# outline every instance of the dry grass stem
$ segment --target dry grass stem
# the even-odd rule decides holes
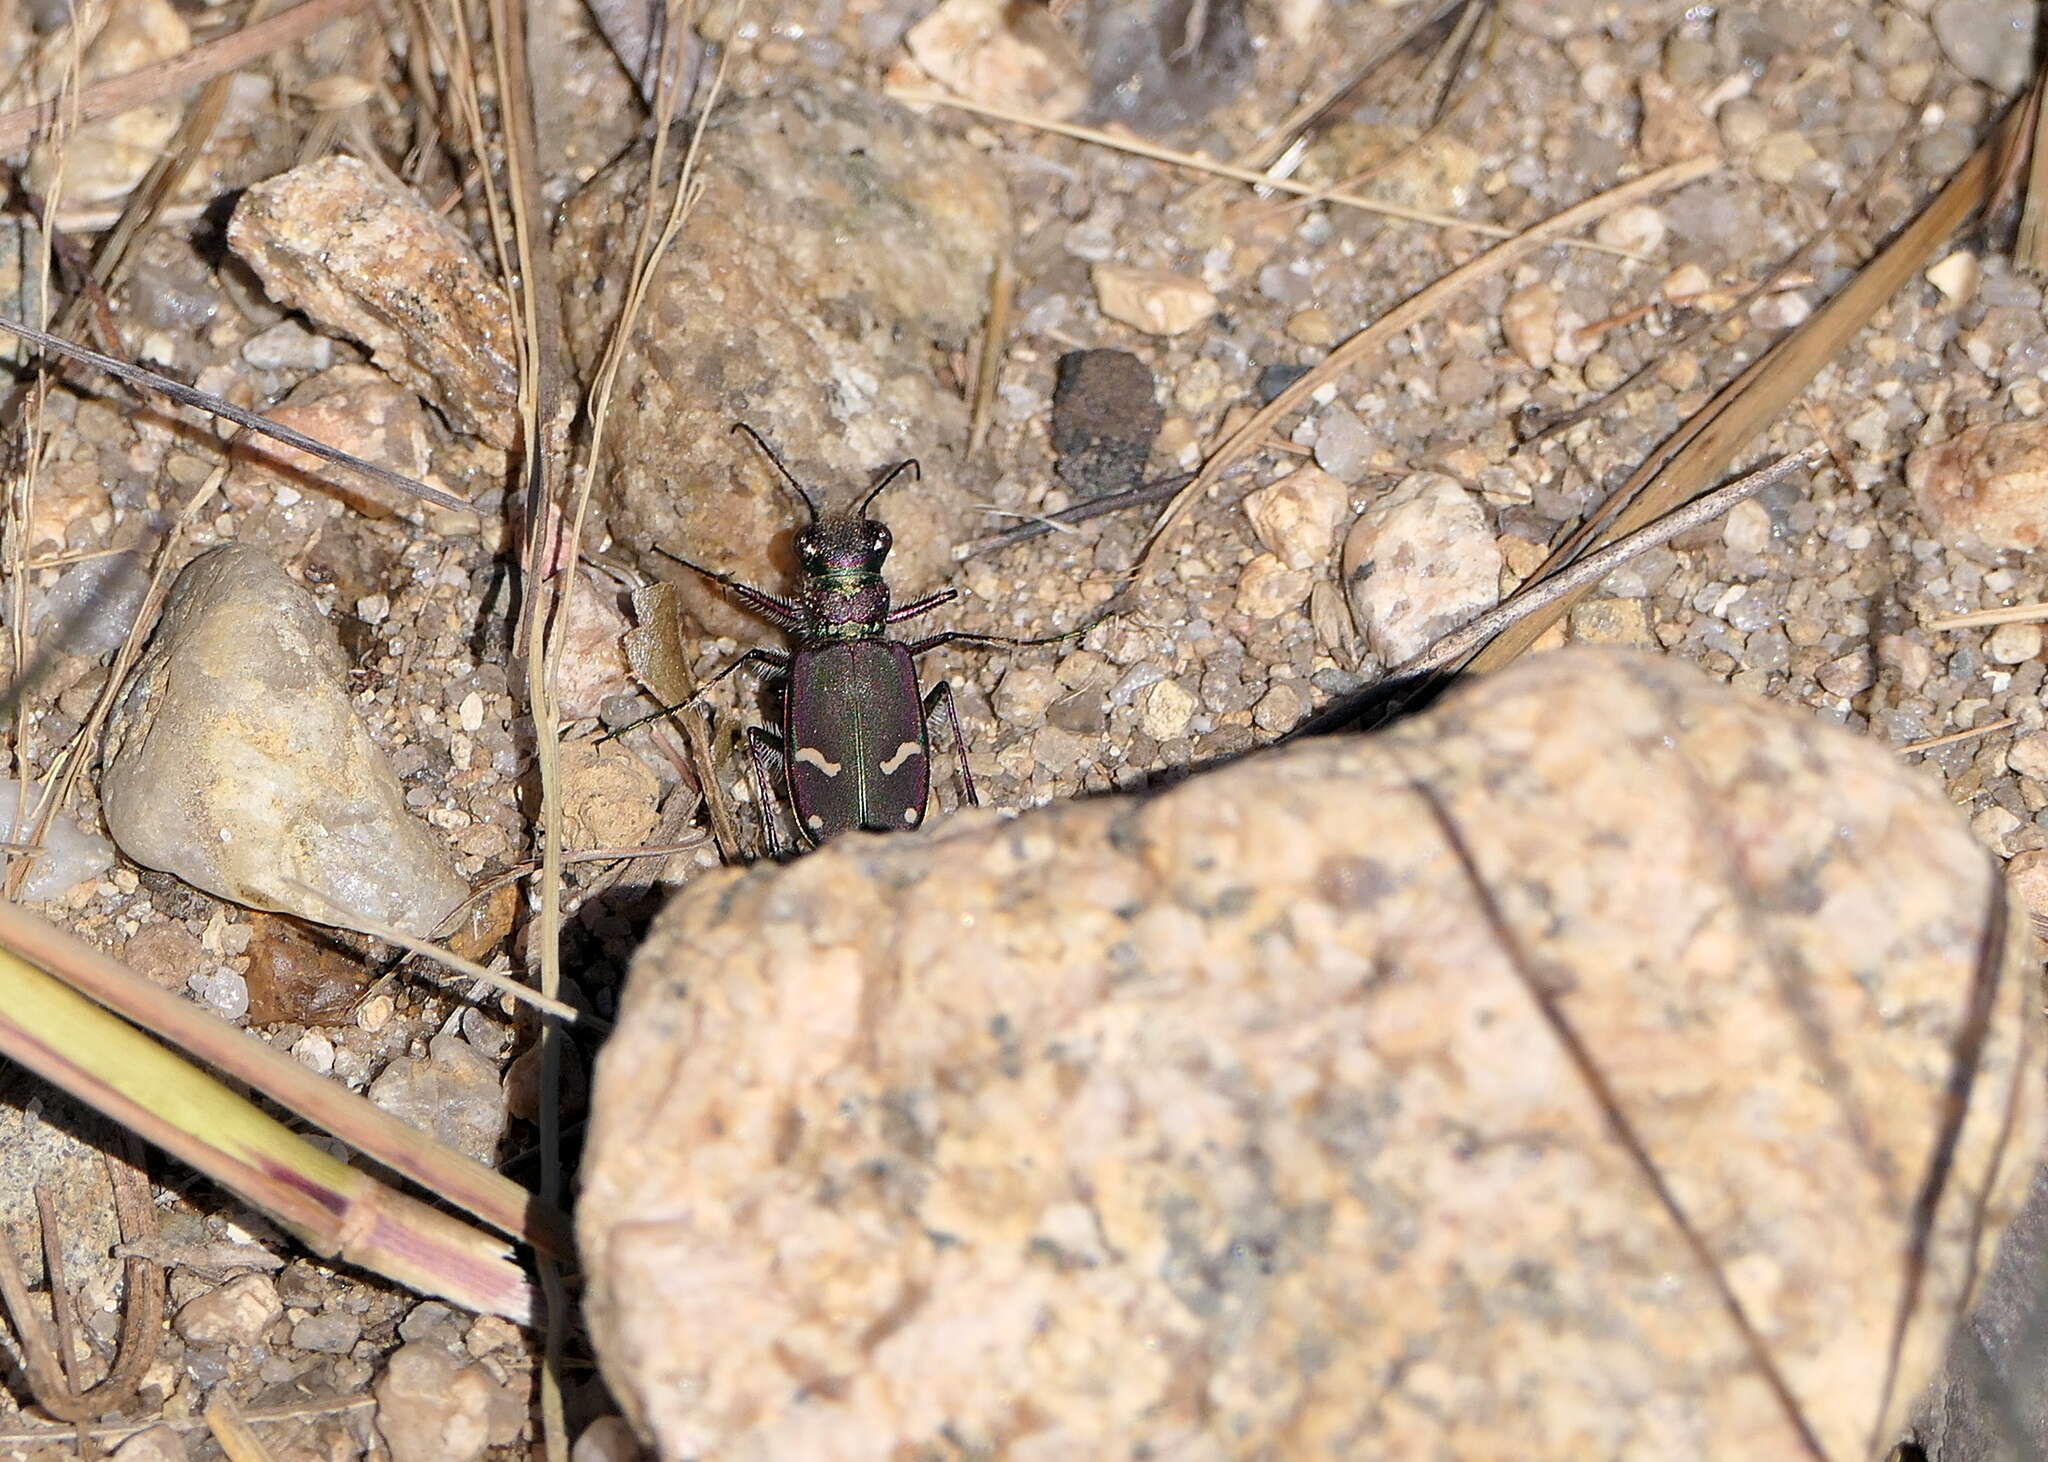
[[[223,1387],[216,1387],[209,1395],[203,1418],[212,1437],[229,1462],[274,1462],[273,1456]]]
[[[2001,160],[2010,154],[2022,116],[2014,110],[1933,200],[1838,293],[1750,365],[1642,463],[1537,570],[1537,579],[1552,574],[1593,544],[1633,533],[1680,501],[1690,499],[1724,471],[1736,455],[1807,388],[1814,377],[1928,260],[1934,248],[1986,199]],[[1518,657],[1571,606],[1571,595],[1514,624],[1470,659],[1472,668],[1483,671],[1497,669]]]
[[[1285,192],[1397,220],[1444,229],[1459,229],[1502,240],[1518,238],[1517,230],[1483,222],[1394,204],[1347,192],[1333,192],[1196,154],[1174,150],[1115,133],[937,93],[887,87],[885,94],[904,105],[945,107],[1086,142],[1172,166]],[[1628,259],[1641,259],[1635,252],[1580,239],[1557,237],[1544,240]]]
[[[1922,621],[1923,628],[1933,631],[1944,631],[1962,628],[2048,621],[2048,603],[2037,602],[2025,604],[2000,607]]]
[[[49,973],[73,991],[177,1046],[208,1065],[226,1073],[504,1233],[521,1237],[547,1253],[570,1253],[567,1219],[506,1177],[453,1151],[338,1085],[320,1077],[284,1053],[220,1021],[204,1009],[132,973],[108,955],[13,904],[0,901],[0,949]]]
[[[79,92],[76,123],[80,125],[115,116],[184,91],[213,78],[226,75],[267,54],[288,47],[331,24],[369,8],[373,0],[307,0],[287,12],[193,47],[178,56],[85,87]],[[51,105],[45,101],[0,114],[0,152],[15,152],[31,143],[50,123]]]
[[[1895,749],[1901,755],[1926,751],[1979,738],[2008,729],[2018,724],[2017,718],[2002,717],[1986,724],[1901,745]]]
[[[1535,250],[1586,227],[1612,212],[1695,181],[1718,169],[1718,160],[1701,158],[1673,164],[1578,203],[1464,263],[1412,295],[1370,325],[1343,341],[1309,372],[1286,387],[1213,452],[1192,480],[1179,490],[1160,517],[1128,578],[1133,584],[1146,574],[1173,530],[1213,482],[1263,444],[1281,419],[1302,407],[1320,386],[1344,373],[1398,335],[1425,320],[1459,294],[1510,269]]]
[[[593,1016],[582,1015],[572,1006],[544,994],[506,974],[500,973],[392,926],[354,912],[303,881],[294,879],[286,881],[299,893],[316,901],[344,927],[353,928],[484,984],[568,1024],[583,1024],[602,1029],[605,1024]]]
[[[1014,297],[1014,271],[1009,252],[1005,250],[998,258],[989,284],[989,306],[977,360],[971,399],[972,405],[967,452],[972,457],[980,452],[991,425],[995,393],[1008,334],[1009,318]]]

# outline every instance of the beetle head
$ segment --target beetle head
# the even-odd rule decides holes
[[[793,540],[801,571],[807,576],[827,576],[860,573],[879,575],[893,542],[890,530],[880,521],[851,515],[831,515],[799,529]]]

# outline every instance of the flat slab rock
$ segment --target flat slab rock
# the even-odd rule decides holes
[[[2044,1128],[2038,1058],[2015,1059],[2037,995],[1991,867],[1939,790],[1875,746],[1655,661],[1607,651],[1540,656],[1379,737],[1322,741],[1259,756],[1153,796],[954,817],[923,834],[845,839],[786,868],[737,871],[693,883],[659,918],[598,1068],[580,1217],[591,1328],[609,1385],[665,1457],[880,1459],[982,1448],[1004,1457],[1743,1458],[1805,1455],[1773,1373],[1827,1457],[1858,1457],[1901,1425],[2024,1188]],[[1936,1140],[1956,1042],[1976,1057],[1894,1385],[1883,1389],[1916,1200]],[[1615,1133],[1631,1133],[1685,1227]]]
[[[161,618],[109,718],[101,792],[104,821],[118,848],[136,862],[171,873],[219,897],[332,925],[350,923],[345,912],[425,937],[469,894],[439,836],[407,811],[400,781],[356,714],[345,687],[348,665],[333,630],[310,595],[257,548],[230,543],[194,558],[175,579]]]

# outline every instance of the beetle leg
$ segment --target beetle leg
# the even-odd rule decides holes
[[[978,797],[972,776],[956,706],[949,682],[939,680],[923,699],[923,714],[928,724],[935,713],[941,711],[950,734],[962,786],[963,804],[967,806],[979,806]]]
[[[787,671],[789,657],[781,653],[757,647],[744,652],[700,684],[695,694],[684,701],[666,706],[606,733],[599,741],[613,740],[631,730],[673,714],[700,700],[711,687],[747,664],[764,664],[775,670]]]
[[[1076,638],[1093,625],[1089,625],[1057,635],[1026,638],[1009,637],[961,631],[944,631],[907,644],[906,649],[914,656],[950,644],[955,644],[981,648],[1026,647],[1055,644]]]
[[[729,575],[687,559],[657,545],[656,551],[720,585],[758,616],[789,632],[797,632],[806,622],[802,607],[744,583]]]
[[[929,612],[958,598],[960,593],[959,589],[947,588],[891,610],[884,621],[889,624],[894,624]]]
[[[775,822],[775,774],[784,767],[784,748],[779,738],[765,728],[749,725],[746,735],[750,756],[750,778],[753,785],[763,840],[764,856],[779,861],[785,858],[789,851],[783,843]]]

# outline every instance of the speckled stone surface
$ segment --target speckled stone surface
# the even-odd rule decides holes
[[[2005,947],[1985,935],[1997,880],[1953,807],[1881,747],[1712,684],[1685,667],[1614,651],[1538,656],[1381,737],[1299,744],[1184,783],[1162,795],[957,817],[916,835],[846,839],[795,864],[701,879],[666,909],[643,951],[598,1071],[580,1217],[592,1331],[611,1388],[667,1457],[881,1459],[959,1452],[1013,1458],[1759,1458],[1797,1455],[1799,1440],[1727,1306],[1738,1305],[1828,1457],[1859,1457],[1890,1437],[1936,1364],[1962,1294],[2022,1195],[2043,1128],[2038,1055],[2015,1055],[2037,1000],[2013,920]],[[1880,1394],[1913,1209],[1979,967],[2001,972],[1895,1386]],[[1713,1261],[1704,1266],[1616,1133],[1620,1119]]]
[[[380,368],[439,407],[457,426],[503,448],[518,437],[516,354],[510,304],[493,274],[459,231],[417,197],[351,157],[330,155],[246,189],[227,228],[228,243],[260,276],[267,293],[327,327],[365,343]]]

